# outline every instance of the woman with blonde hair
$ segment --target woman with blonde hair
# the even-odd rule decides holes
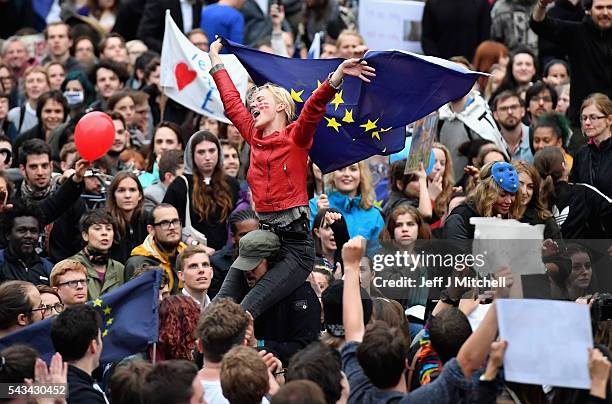
[[[520,191],[520,197],[519,216],[517,217],[521,222],[533,225],[541,224],[545,224],[544,235],[544,239],[562,239],[561,232],[552,214],[541,200],[540,193],[542,179],[536,169],[525,161],[518,160],[511,163],[518,175]]]
[[[319,209],[330,208],[337,209],[346,221],[350,237],[362,236],[368,240],[368,256],[379,248],[378,239],[380,232],[385,224],[380,211],[374,206],[375,196],[369,169],[364,160],[335,171],[327,176],[325,182],[329,194],[323,194],[317,198],[312,198],[309,202],[311,213],[311,229],[315,217]]]
[[[588,144],[579,149],[575,156],[569,178],[570,182],[588,184],[594,186],[608,197],[612,198],[612,161],[610,157],[612,153],[612,102],[607,95],[600,93],[595,93],[584,100],[580,110],[580,119],[583,133],[588,139]]]
[[[519,181],[517,172],[509,163],[503,162],[487,163],[481,170],[479,175],[480,181],[468,196],[465,203],[455,208],[445,221],[443,234],[445,239],[474,239],[475,226],[470,223],[470,218],[479,217],[518,218],[520,205]]]

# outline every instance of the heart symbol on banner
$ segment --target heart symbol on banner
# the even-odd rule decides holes
[[[196,71],[189,69],[188,65],[183,62],[179,62],[175,67],[175,76],[179,91],[180,91],[192,82],[194,81],[197,76]]]

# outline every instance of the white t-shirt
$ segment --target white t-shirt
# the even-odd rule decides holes
[[[204,398],[207,404],[229,404],[229,402],[223,395],[222,389],[220,381],[214,381],[200,380],[201,383],[204,390]],[[269,401],[264,397],[262,400],[262,404],[269,404]]]

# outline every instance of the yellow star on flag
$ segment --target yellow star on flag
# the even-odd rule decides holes
[[[111,318],[106,321],[106,325],[111,326],[112,324],[114,319],[112,318]]]
[[[355,122],[353,118],[353,111],[348,109],[345,109],[345,114],[343,118],[342,119],[343,122],[349,123],[353,123]]]
[[[337,131],[335,132],[339,132],[339,129],[337,128],[341,127],[341,123],[337,122],[335,117],[329,118],[324,116],[324,117],[327,121],[327,127],[331,127]]]
[[[377,127],[377,123],[380,118],[379,118],[372,122],[369,118],[368,120],[369,121],[365,124],[359,126],[365,129],[365,132],[367,132]]]
[[[333,100],[330,103],[334,105],[335,106],[335,110],[337,110],[339,105],[345,102],[344,101],[343,98],[342,100],[343,90],[340,90],[340,92],[336,93]]]
[[[108,330],[104,330],[103,334],[102,332],[102,337],[106,337],[108,334]]]
[[[314,93],[322,84],[319,79],[318,81],[317,79],[317,87],[311,92]]]
[[[93,305],[95,307],[102,307],[103,302],[100,298],[94,300]]]
[[[374,202],[374,205],[380,209],[382,209],[383,200],[378,201],[378,200]]]
[[[108,306],[107,305],[103,311],[105,315],[109,315],[111,313],[112,309]]]
[[[372,139],[376,138],[380,141],[381,140],[379,135],[379,131],[374,131],[376,132],[372,132]]]
[[[304,90],[297,92],[293,89],[291,89],[291,95],[292,99],[296,102],[303,102],[301,96],[304,92]]]

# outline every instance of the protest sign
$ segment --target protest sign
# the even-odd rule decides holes
[[[412,172],[418,171],[421,162],[425,168],[429,168],[431,157],[431,151],[437,128],[438,120],[438,112],[435,111],[427,116],[415,122],[414,127],[413,134],[411,142],[410,149],[406,163],[405,174]]]
[[[593,340],[589,310],[589,306],[572,302],[535,299],[499,299],[496,304],[500,338],[509,343],[504,357],[504,377],[506,381],[581,389],[589,389],[591,384],[588,368],[588,348],[593,348]]]
[[[168,97],[180,104],[196,112],[226,123],[231,123],[224,115],[224,108],[220,96],[213,79],[209,72],[212,67],[208,53],[201,51],[185,37],[167,12],[166,17],[166,26],[163,43],[160,68],[161,72],[160,84]],[[223,63],[244,101],[248,82],[248,74],[234,55],[221,55]]]
[[[371,49],[380,50],[394,49],[422,53],[421,42],[421,22],[425,3],[421,1],[395,0],[360,0],[359,5],[359,32],[365,38],[367,46]]]
[[[475,225],[474,242],[472,246],[473,255],[481,254],[486,256],[487,266],[480,268],[480,272],[491,273],[504,266],[509,267],[515,276],[511,292],[511,297],[523,297],[522,275],[539,274],[544,274],[546,269],[542,261],[542,248],[544,225],[537,225],[533,226],[510,219],[503,219],[492,217],[475,217],[470,219],[470,223]]]

